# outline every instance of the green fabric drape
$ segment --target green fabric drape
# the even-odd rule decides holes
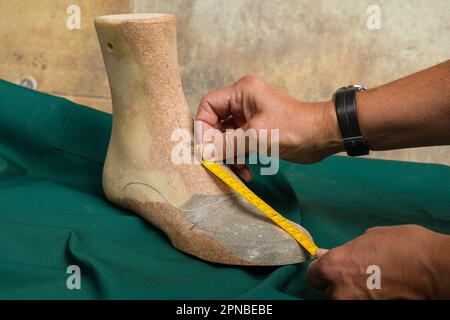
[[[211,264],[180,252],[173,248],[164,234],[137,216],[114,206],[105,199],[101,187],[102,164],[107,148],[111,126],[111,115],[75,104],[64,99],[29,90],[0,80],[0,299],[117,299],[232,299],[236,298],[263,299],[290,299],[323,297],[320,293],[308,287],[306,280],[306,264],[269,268],[236,267]],[[319,246],[329,248],[343,243],[357,236],[370,226],[416,223],[440,232],[450,233],[450,170],[447,166],[337,157],[332,157],[315,165],[297,165],[281,161],[281,172],[276,176],[257,176],[251,187],[285,216],[304,225],[311,233]],[[81,269],[81,290],[69,290],[66,285],[67,276],[66,270],[69,265],[78,265]]]

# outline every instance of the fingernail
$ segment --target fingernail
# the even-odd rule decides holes
[[[239,172],[236,173],[240,179],[246,181],[244,182],[249,182],[249,179],[241,173]]]
[[[249,180],[247,178],[240,174],[237,175],[241,178],[239,179],[246,181],[244,182],[249,182]]]
[[[212,143],[203,143],[201,147],[202,158],[206,161],[208,161],[212,162],[216,161],[216,149],[214,144]]]

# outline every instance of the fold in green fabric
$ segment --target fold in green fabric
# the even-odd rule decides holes
[[[134,214],[114,206],[105,199],[101,186],[102,166],[108,144],[111,127],[111,115],[73,103],[64,99],[23,88],[0,80],[0,298],[5,299],[278,299],[321,298],[322,294],[310,288],[306,281],[306,264],[261,268],[226,266],[209,263],[175,250],[164,234]],[[314,165],[299,165],[283,162],[277,176],[257,176],[250,187],[289,219],[299,222],[308,229],[320,247],[329,248],[345,243],[372,226],[415,223],[443,233],[450,233],[450,170],[448,166],[337,157],[333,157]],[[67,267],[75,264],[81,269],[81,289],[69,290],[67,286]]]

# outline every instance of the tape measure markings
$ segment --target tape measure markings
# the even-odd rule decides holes
[[[255,194],[239,180],[234,178],[215,162],[209,162],[201,160],[202,165],[206,168],[244,198],[250,203],[261,211],[279,226],[289,234],[306,250],[313,256],[315,256],[319,248],[301,231],[297,227],[291,223],[264,201]]]

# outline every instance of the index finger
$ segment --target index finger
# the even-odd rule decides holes
[[[228,86],[213,92],[205,96],[201,99],[195,120],[201,122],[202,136],[206,133],[208,129],[221,129],[221,121],[228,119],[232,115],[231,106],[231,99],[233,91],[232,87]],[[198,138],[204,138],[203,137],[196,137]]]

